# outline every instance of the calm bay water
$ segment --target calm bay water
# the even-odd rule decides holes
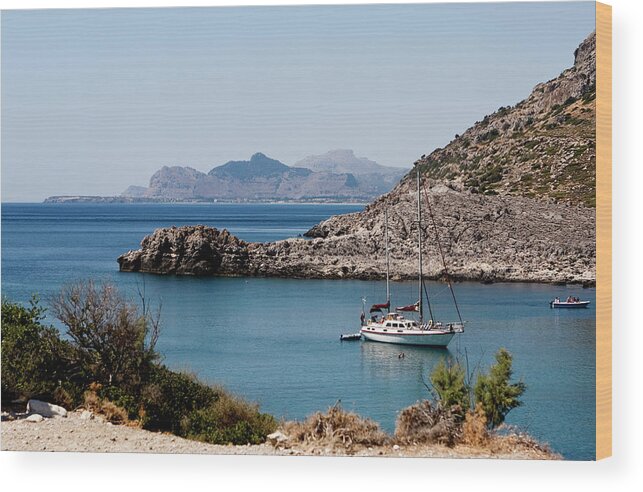
[[[63,284],[86,277],[113,281],[132,296],[143,280],[149,298],[162,302],[163,331],[158,345],[166,363],[173,368],[192,371],[206,381],[220,383],[261,404],[262,409],[280,417],[301,419],[340,400],[344,407],[376,419],[385,429],[392,431],[398,410],[428,395],[424,384],[433,366],[442,358],[467,354],[470,366],[488,367],[498,347],[505,347],[514,355],[515,376],[527,383],[523,406],[509,413],[508,423],[521,427],[570,459],[589,459],[594,456],[595,392],[595,289],[531,284],[483,284],[463,282],[455,285],[463,317],[468,321],[466,334],[453,341],[448,350],[405,347],[369,342],[338,342],[339,334],[358,331],[362,295],[370,302],[383,302],[384,282],[234,278],[180,278],[118,272],[117,255],[137,247],[143,236],[162,226],[200,224],[224,227],[247,241],[268,241],[296,236],[330,215],[361,210],[357,205],[116,204],[2,204],[2,296],[24,303],[36,292],[45,300]],[[455,319],[448,292],[442,284],[428,283],[439,319]],[[548,300],[575,294],[593,302],[587,310],[550,310]],[[414,302],[416,286],[410,281],[392,284],[393,304]],[[397,358],[402,350],[407,357]]]

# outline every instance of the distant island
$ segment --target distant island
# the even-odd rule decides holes
[[[163,166],[150,179],[149,186],[129,186],[120,196],[50,196],[44,203],[129,203],[216,202],[220,201],[231,202],[367,202],[391,190],[405,173],[406,169],[383,166],[366,158],[357,157],[352,150],[333,150],[321,155],[308,156],[291,167],[262,153],[256,153],[248,161],[230,161],[205,173],[187,166]]]

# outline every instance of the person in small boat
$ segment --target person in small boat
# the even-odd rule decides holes
[[[558,297],[556,297],[554,301],[556,303],[560,303],[560,298]]]
[[[365,314],[363,311],[360,316],[360,320],[362,325],[364,324],[365,320]]]
[[[566,301],[567,303],[571,303],[572,301],[572,297],[570,296],[569,295]]]

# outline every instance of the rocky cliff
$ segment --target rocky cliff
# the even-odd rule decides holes
[[[456,278],[489,281],[581,282],[591,285],[595,280],[595,97],[595,37],[592,33],[576,50],[574,66],[555,79],[537,86],[529,97],[513,107],[502,108],[464,132],[443,149],[438,149],[418,161],[437,227],[436,233],[428,216],[421,226],[425,241],[425,270],[428,277],[439,278],[445,274],[439,257],[438,240],[444,251],[451,275]],[[230,251],[217,238],[230,236],[202,226],[158,230],[143,240],[141,249],[124,254],[118,259],[121,270],[167,273],[373,279],[384,277],[384,210],[389,216],[391,269],[394,278],[404,279],[416,277],[417,245],[416,199],[414,173],[409,173],[392,191],[378,199],[360,213],[333,217],[313,227],[306,235],[313,239],[291,239],[270,243],[235,243],[238,249]]]

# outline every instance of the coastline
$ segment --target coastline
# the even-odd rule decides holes
[[[236,205],[251,204],[274,205],[272,204],[287,205],[360,205],[365,206],[371,203],[372,198],[368,198],[352,200],[340,199],[342,200],[324,199],[295,199],[289,200],[285,199],[255,200],[248,199],[232,200],[186,200],[148,199],[150,198],[141,199],[133,197],[115,197],[53,196],[38,202],[2,202],[6,203],[39,204],[142,204],[155,204],[188,205],[197,204],[201,205],[208,204],[212,205],[223,204],[232,204]]]
[[[217,445],[186,439],[167,433],[147,431],[134,426],[110,424],[95,414],[89,418],[80,411],[69,412],[66,418],[51,418],[36,422],[30,422],[23,419],[3,420],[0,426],[2,451],[53,452],[79,452],[185,454],[300,456],[407,457],[443,458],[516,459],[559,460],[561,456],[538,446],[516,446],[481,448],[463,445],[452,447],[436,444],[425,444],[366,446],[348,450],[341,445],[330,446],[326,443],[312,446],[303,444],[284,445],[280,443],[251,445]]]
[[[204,225],[158,228],[142,239],[140,249],[128,251],[118,257],[119,271],[169,275],[381,280],[386,270],[384,244],[384,210],[389,210],[390,234],[394,238],[390,254],[394,281],[417,278],[414,202],[410,192],[395,196],[387,195],[359,212],[333,216],[315,225],[301,238],[291,238],[270,242],[246,242],[228,232]],[[479,281],[484,283],[507,282],[595,285],[595,210],[581,207],[559,205],[533,199],[489,197],[437,187],[429,192],[439,213],[436,217],[442,248],[449,264],[449,277],[455,280]],[[438,246],[432,235],[433,231],[427,228],[424,233],[425,249],[425,279],[442,280],[446,273]]]

